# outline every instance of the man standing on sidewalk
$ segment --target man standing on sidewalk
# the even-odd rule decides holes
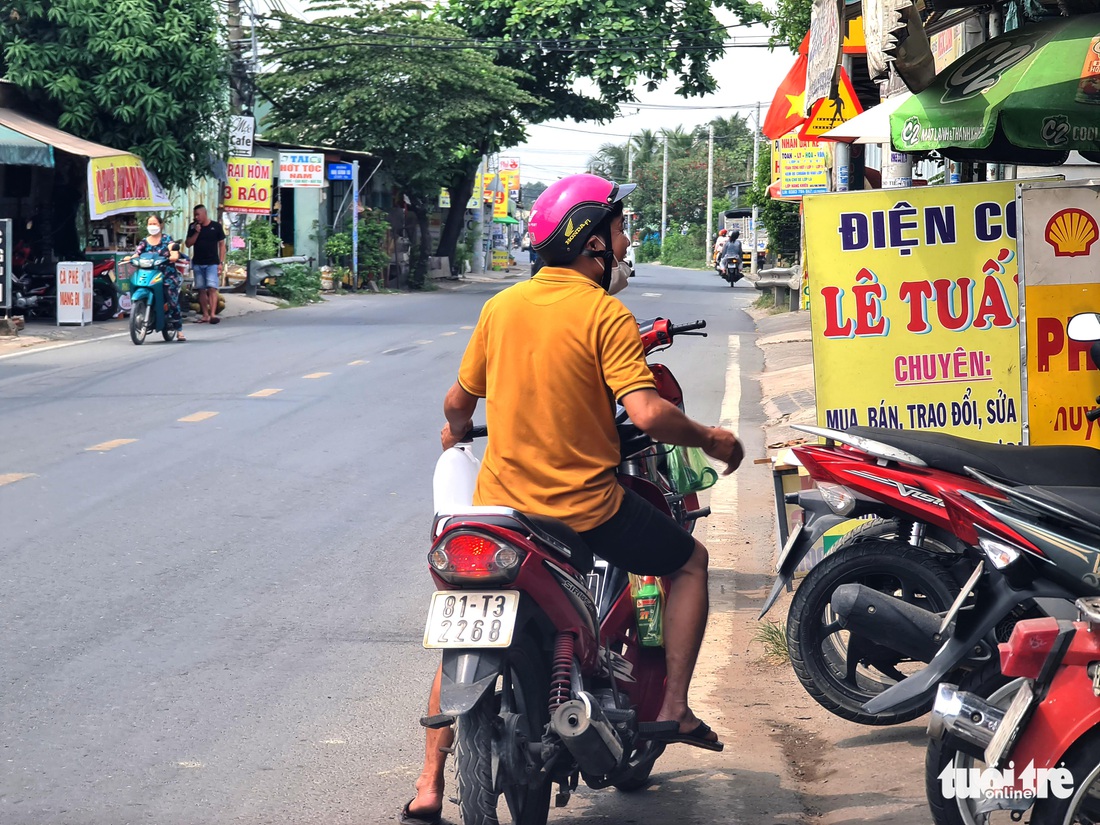
[[[217,313],[219,295],[220,277],[224,267],[226,252],[226,237],[220,224],[210,220],[205,206],[200,204],[194,208],[194,221],[190,227],[186,241],[187,247],[193,247],[192,264],[194,282],[203,316],[197,323],[220,323]]]

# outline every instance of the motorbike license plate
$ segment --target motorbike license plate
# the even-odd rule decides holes
[[[986,764],[992,767],[998,767],[1003,759],[1007,756],[1017,737],[1017,730],[1025,716],[1031,707],[1036,697],[1030,681],[1025,681],[1017,692],[985,751]]]
[[[941,634],[945,632],[957,615],[970,593],[977,584],[984,570],[984,562],[980,561],[968,580],[963,586],[940,625],[939,632]]]
[[[516,591],[497,591],[485,592],[453,590],[435,592],[432,596],[422,645],[428,649],[506,647],[511,645],[519,604],[520,593]]]
[[[776,566],[776,572],[780,571],[785,560],[792,550],[803,528],[803,524],[800,522],[790,534],[780,553]]]

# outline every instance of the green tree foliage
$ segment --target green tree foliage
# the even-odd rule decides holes
[[[225,36],[217,4],[201,0],[9,0],[0,10],[0,73],[34,101],[57,113],[60,128],[84,138],[139,154],[166,187],[182,187],[209,170],[211,156],[226,155],[228,94]]]
[[[489,134],[511,145],[523,138],[518,108],[535,102],[518,88],[519,72],[495,65],[486,51],[470,48],[423,48],[423,44],[442,38],[458,42],[467,36],[461,29],[429,18],[427,7],[417,1],[383,5],[363,0],[352,0],[344,7],[316,3],[310,7],[319,15],[307,21],[280,14],[262,33],[262,41],[279,68],[260,77],[259,89],[274,104],[269,135],[286,141],[369,151],[379,157],[418,217],[421,238],[428,238],[428,213],[441,187],[472,174],[483,152],[490,150]],[[431,249],[423,242],[410,281],[415,288],[423,285]],[[464,203],[471,194],[451,189],[455,202]]]
[[[765,20],[773,31],[770,41],[772,46],[786,46],[793,51],[797,50],[805,35],[809,30],[812,5],[812,0],[776,0],[776,10]]]
[[[525,0],[448,0],[444,13],[451,22],[465,29],[473,37],[499,41],[498,63],[524,71],[523,87],[539,100],[525,113],[532,122],[557,118],[610,120],[616,113],[615,103],[632,100],[635,83],[645,82],[651,90],[670,75],[678,80],[677,93],[687,97],[716,91],[717,85],[708,66],[722,54],[727,33],[713,13],[716,7],[733,10],[745,24],[768,19],[762,4],[745,0],[679,0],[673,4],[643,0],[545,0],[536,4]],[[588,94],[574,82],[583,77],[595,86],[595,94]]]
[[[667,136],[669,147],[669,187],[668,210],[670,232],[679,232],[683,224],[704,228],[706,221],[709,125],[704,125],[690,131],[677,127],[655,133],[645,129],[629,141],[633,164],[633,181],[639,185],[628,201],[629,207],[635,211],[635,227],[659,232],[661,213],[664,141]],[[752,134],[743,117],[715,118],[714,171],[714,197],[716,204],[725,198],[727,184],[751,178]],[[609,144],[602,146],[589,162],[594,172],[620,181],[627,180],[626,161],[627,144]]]

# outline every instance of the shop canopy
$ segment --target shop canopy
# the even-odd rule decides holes
[[[157,179],[136,155],[77,137],[12,109],[0,108],[0,164],[28,164],[27,159],[14,161],[14,157],[31,157],[35,151],[42,160],[42,148],[49,156],[49,163],[33,163],[29,165],[53,166],[52,149],[88,159],[88,197],[89,215],[93,220],[120,213],[163,210],[171,206],[170,198]],[[6,135],[15,135],[10,147]]]
[[[517,224],[520,222],[516,218],[509,216],[501,216],[499,217],[494,217],[493,220],[494,223],[503,224]]]
[[[53,149],[50,145],[26,136],[9,128],[0,125],[0,165],[20,165],[54,167]]]
[[[913,95],[907,91],[868,109],[822,135],[822,139],[848,143],[865,144],[881,144],[890,142],[890,115]]]
[[[942,71],[928,88],[908,100],[890,117],[892,143],[897,150],[912,152],[940,150],[954,159],[1036,165],[1056,165],[1064,162],[1069,150],[1080,150],[1090,161],[1100,157],[1100,58],[1093,45],[1100,28],[1100,15],[1089,14],[1029,25],[992,39],[961,57]]]

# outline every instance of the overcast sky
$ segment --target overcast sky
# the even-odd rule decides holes
[[[711,67],[720,89],[716,94],[686,99],[675,95],[676,81],[666,81],[656,92],[637,91],[639,105],[623,104],[620,108],[622,116],[605,125],[567,121],[553,121],[528,128],[529,141],[501,154],[521,158],[521,173],[524,180],[550,182],[568,174],[585,171],[587,159],[605,142],[624,143],[631,134],[646,128],[656,130],[682,125],[687,129],[708,122],[716,116],[727,117],[734,113],[755,112],[755,102],[769,103],[782,79],[794,63],[794,56],[788,49],[728,48],[725,56]],[[731,37],[758,42],[770,33],[766,27],[730,29]],[[736,23],[736,17],[717,9],[717,15],[724,25]]]

